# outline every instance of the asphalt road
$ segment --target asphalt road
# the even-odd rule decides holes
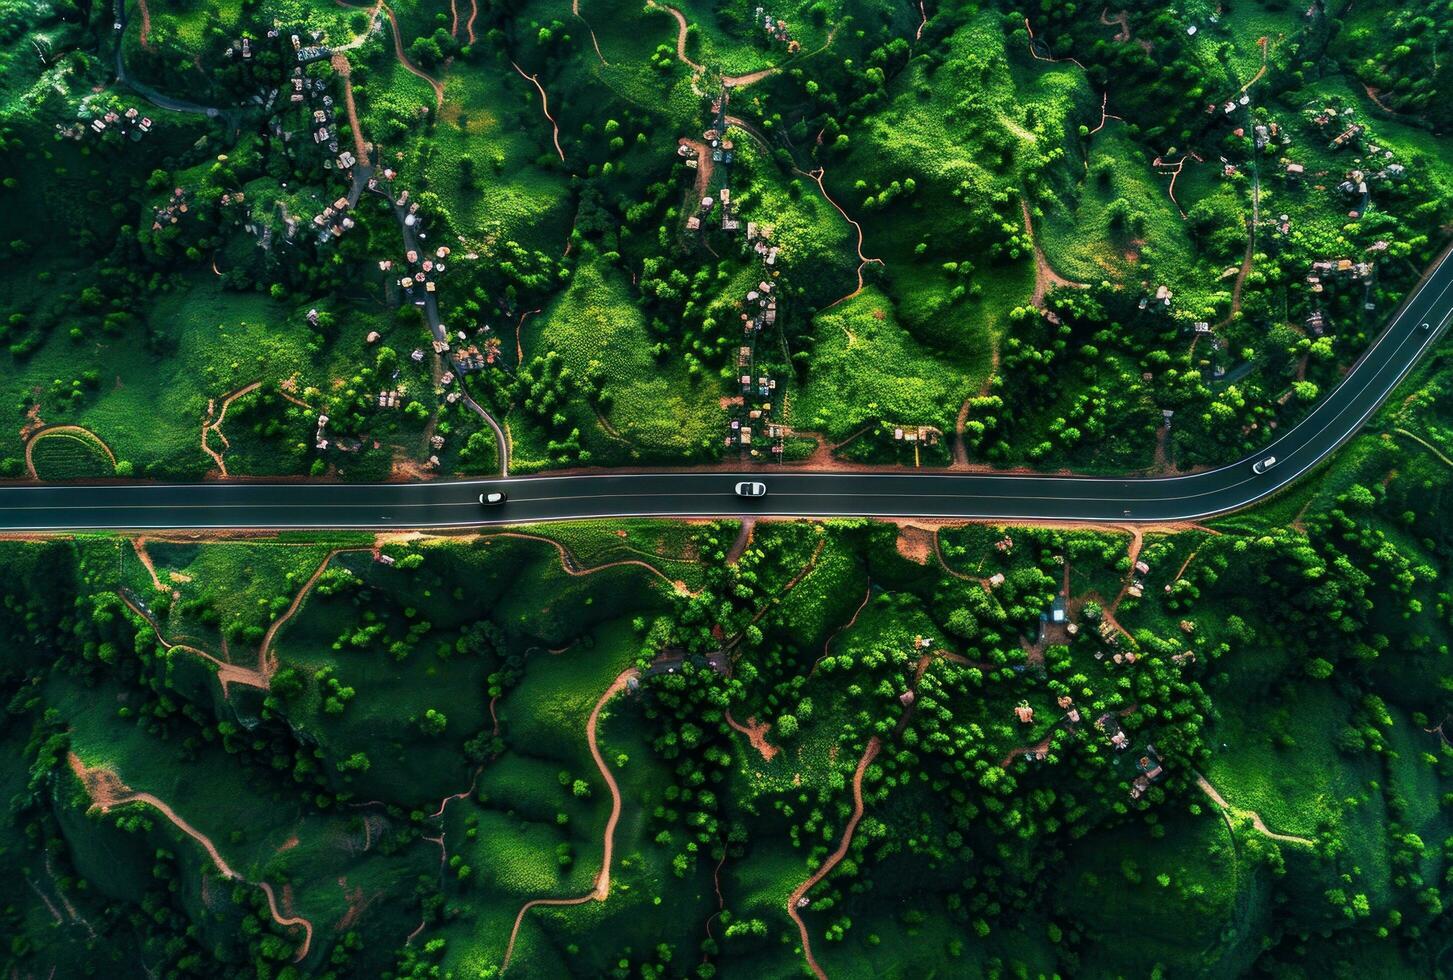
[[[1169,478],[1103,478],[992,474],[803,472],[749,471],[610,473],[409,484],[227,483],[0,486],[0,529],[31,530],[226,528],[435,528],[587,518],[641,516],[861,516],[1153,522],[1195,519],[1244,507],[1297,479],[1354,434],[1453,319],[1453,263],[1446,255],[1344,379],[1299,424],[1281,433],[1256,459],[1273,454],[1279,462],[1262,476],[1253,474],[1250,459],[1211,471]],[[742,478],[766,482],[767,497],[749,501],[733,496],[733,485]],[[481,507],[476,497],[485,488],[507,489],[510,501],[498,509]]]

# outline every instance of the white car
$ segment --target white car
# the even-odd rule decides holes
[[[507,499],[507,494],[502,491],[492,491],[481,493],[478,498],[478,502],[482,505],[487,506],[498,506],[504,504]]]
[[[1268,470],[1276,465],[1277,461],[1276,456],[1269,456],[1254,463],[1252,467],[1254,473],[1258,475],[1264,474]]]
[[[752,481],[744,481],[736,484],[734,490],[735,494],[740,497],[751,498],[763,497],[767,494],[767,489],[764,483]]]

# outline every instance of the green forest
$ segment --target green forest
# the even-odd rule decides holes
[[[1441,352],[1329,469],[1256,509],[1195,526],[1074,528],[872,521],[579,522],[450,535],[88,536],[6,541],[0,645],[7,817],[0,835],[0,865],[18,886],[1,910],[15,976],[796,976],[811,968],[829,976],[1437,976],[1449,969],[1453,751],[1449,730],[1453,469],[1446,452],[1453,363]]]
[[[1193,523],[1026,525],[938,520],[600,519],[462,530],[0,534],[0,762],[3,971],[17,978],[972,977],[1438,978],[1453,967],[1453,357],[1444,338],[1325,463],[1251,508]],[[0,382],[12,405],[0,435],[0,480],[13,487],[276,478],[361,483],[656,467],[902,469],[1171,476],[1245,459],[1312,412],[1366,351],[1453,236],[1453,1],[1128,0],[1123,6],[1005,0],[571,0],[112,0],[0,0]]]

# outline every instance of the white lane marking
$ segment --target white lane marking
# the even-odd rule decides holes
[[[1410,370],[1453,315],[1451,311],[1440,320],[1438,329],[1428,331],[1414,356],[1401,366],[1393,379],[1371,404],[1354,426],[1350,427],[1336,443],[1300,469],[1293,471],[1281,482],[1238,503],[1219,509],[1172,519],[1189,520],[1238,509],[1275,492],[1303,475],[1359,430]],[[474,501],[460,502],[433,502],[381,505],[377,503],[261,504],[252,503],[208,504],[123,505],[130,509],[186,510],[195,509],[213,510],[228,507],[267,509],[292,509],[301,507],[322,506],[327,508],[374,509],[396,510],[405,508],[478,506]],[[1395,318],[1354,365],[1351,374],[1301,422],[1265,448],[1264,452],[1288,440],[1331,404],[1333,397],[1342,393],[1347,382],[1359,373],[1358,369],[1395,332],[1395,328],[1417,303],[1422,294],[1433,283],[1431,279],[1409,298]],[[1050,475],[1004,474],[985,473],[972,475],[994,480],[1050,481],[1064,486],[1077,481],[1112,482],[1143,484],[1199,479],[1246,464],[1246,459],[1214,470],[1172,477],[1145,478],[1125,477],[1055,477]],[[1084,497],[1031,497],[1041,503],[1061,501],[1071,503],[1108,502],[1128,503],[1140,507],[1225,493],[1255,481],[1244,479],[1231,485],[1193,494],[1162,498]],[[527,481],[532,484],[574,479],[692,477],[713,477],[713,471],[668,472],[637,474],[579,474],[516,479],[515,487]],[[190,489],[209,486],[205,484],[105,484],[87,487],[27,486],[3,488],[9,490],[31,490],[54,491],[58,489],[92,490],[111,489],[148,491],[167,488]],[[914,516],[977,519],[1070,520],[1075,518],[992,514],[926,514],[919,512],[868,513],[855,510],[857,516],[886,517]],[[579,499],[598,499],[689,496],[682,494],[644,494],[630,493],[538,498],[525,498],[519,502],[544,502]],[[1350,399],[1354,403],[1370,388],[1388,367],[1397,365],[1396,355],[1416,333],[1411,333],[1398,342],[1393,358],[1378,366]],[[403,490],[423,490],[434,486],[454,488],[480,487],[507,481],[498,478],[492,479],[431,484],[395,484]],[[463,527],[531,523],[536,521],[502,519],[485,521],[421,523],[418,527]],[[850,475],[862,477],[963,480],[965,474],[890,474],[866,472]],[[913,494],[918,498],[990,500],[1024,500],[1026,496],[966,495],[956,498],[949,495],[929,494]],[[612,517],[652,517],[709,516],[712,512],[671,514],[634,512],[617,514],[590,514],[589,518]],[[1347,411],[1345,407],[1287,454],[1293,457],[1307,446]],[[63,528],[41,527],[22,528],[12,526],[9,530],[48,530],[121,529],[110,525],[69,525]],[[193,527],[209,529],[276,525],[204,525],[196,524],[182,525],[168,524],[138,526],[147,529],[158,528]],[[861,498],[888,496],[900,499],[902,495],[822,492],[800,494],[811,497],[851,496]],[[382,524],[304,524],[279,526],[331,528],[377,528]],[[244,484],[212,484],[225,488],[255,486],[282,488],[294,486],[329,486],[325,484]],[[39,505],[25,510],[88,510],[96,508],[86,505]],[[376,489],[387,484],[341,484],[336,488],[345,493]],[[1430,304],[1430,311],[1453,287],[1453,280],[1439,291]],[[541,517],[537,521],[581,520],[581,516]],[[723,483],[736,475],[722,470]],[[814,516],[850,516],[845,514],[822,513]],[[1116,520],[1108,518],[1080,518],[1092,520]],[[748,515],[743,510],[733,514]],[[773,512],[770,516],[784,516]],[[1435,274],[1443,268],[1441,263]],[[829,474],[803,474],[833,476]],[[761,514],[760,510],[749,513]]]

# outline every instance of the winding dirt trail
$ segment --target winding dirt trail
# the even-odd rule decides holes
[[[1027,16],[1024,21],[1028,37],[1028,51],[1034,59],[1051,63],[1061,63],[1066,62],[1073,63],[1083,71],[1087,71],[1084,65],[1073,57],[1063,58],[1058,58],[1040,55],[1035,49],[1036,38]]]
[[[1285,843],[1290,843],[1315,848],[1315,841],[1301,836],[1281,834],[1270,830],[1256,811],[1239,809],[1230,805],[1204,776],[1198,772],[1195,774],[1197,784],[1206,795],[1226,814],[1249,819],[1257,832],[1270,839]]]
[[[224,700],[230,699],[230,685],[235,684],[266,691],[270,685],[270,678],[258,670],[231,663],[207,651],[188,643],[171,641],[163,634],[157,621],[128,595],[124,592],[119,594],[123,602],[149,625],[163,650],[184,652],[209,662],[215,666],[217,679],[221,687]]]
[[[612,807],[604,832],[602,866],[591,893],[581,897],[558,899],[536,899],[526,902],[518,912],[508,942],[500,972],[504,973],[508,969],[519,930],[525,916],[531,908],[539,906],[565,906],[582,904],[592,901],[604,901],[609,897],[614,834],[623,807],[619,787],[599,748],[597,735],[600,715],[606,704],[627,687],[628,683],[641,675],[638,669],[631,667],[621,672],[597,701],[587,721],[586,733],[589,750],[612,797]]]
[[[584,23],[590,35],[595,52],[602,65],[608,67],[609,63],[604,57],[601,51],[599,44],[592,26],[580,12],[580,0],[572,0],[572,14]],[[471,43],[473,39],[471,34]]]
[[[528,74],[516,63],[512,60],[511,65],[521,76],[532,83],[540,94],[543,114],[552,126],[552,138],[554,146],[561,161],[565,161],[565,156],[559,140],[559,128],[558,124],[549,111],[547,93],[536,75]]]
[[[771,762],[779,752],[780,748],[767,742],[766,737],[772,726],[768,723],[758,723],[754,716],[749,716],[745,725],[735,720],[728,708],[723,716],[732,729],[746,736],[751,746],[760,754],[764,761]]]
[[[301,587],[284,613],[270,624],[265,634],[259,649],[259,664],[258,671],[269,683],[278,666],[271,649],[274,640],[281,627],[293,617],[301,607],[306,598],[336,556],[346,551],[359,551],[368,549],[351,548],[351,549],[338,548],[329,552],[320,563],[308,580]]]
[[[852,783],[854,802],[853,810],[837,848],[812,875],[792,892],[787,901],[787,912],[798,927],[804,954],[808,965],[819,980],[826,980],[826,975],[812,953],[810,939],[806,925],[799,913],[799,906],[806,904],[806,894],[841,862],[849,850],[853,835],[864,812],[862,792],[862,782],[866,769],[876,757],[882,744],[879,736],[875,735],[870,738],[854,772]]]
[[[856,252],[859,262],[856,272],[857,286],[854,291],[824,307],[825,310],[855,297],[861,293],[864,287],[863,270],[869,263],[884,264],[882,258],[869,258],[863,253],[864,233],[861,225],[848,214],[827,192],[824,183],[825,168],[820,166],[815,170],[808,173],[794,168],[795,173],[813,180],[817,185],[824,199],[828,201],[855,230],[857,234]]]
[[[434,91],[436,98],[436,110],[442,107],[444,99],[444,86],[413,63],[406,55],[402,41],[401,33],[394,13],[387,3],[380,2],[379,5],[388,18],[393,34],[396,59],[405,70],[425,81]],[[469,26],[471,44],[473,40],[472,28],[473,15],[471,15]],[[350,7],[355,6],[340,0],[336,0],[341,6]]]
[[[517,357],[517,367],[523,367],[522,327],[525,320],[528,316],[539,314],[542,310],[538,308],[522,313],[517,323],[515,334]]]
[[[154,617],[124,590],[118,593],[123,602],[150,626],[158,642],[167,651],[176,650],[191,654],[212,663],[216,668],[216,675],[225,701],[230,698],[230,686],[235,684],[265,691],[269,689],[272,678],[279,666],[271,648],[278,631],[301,607],[305,599],[335,556],[341,553],[369,549],[351,548],[339,548],[329,552],[294,597],[286,611],[269,625],[259,649],[257,667],[250,667],[232,663],[194,645],[169,640]]]
[[[89,442],[100,448],[114,468],[117,463],[117,458],[109,446],[95,433],[84,427],[72,424],[58,424],[43,427],[32,432],[27,439],[25,445],[25,463],[29,477],[35,480],[39,480],[33,457],[33,450],[36,442],[49,436],[65,435]]]
[[[68,764],[84,787],[93,807],[105,813],[113,808],[133,803],[142,803],[158,811],[179,830],[197,842],[207,854],[219,872],[228,880],[254,884],[265,893],[273,920],[285,927],[300,926],[304,931],[304,937],[294,957],[294,963],[307,957],[313,935],[312,923],[304,917],[284,914],[270,885],[266,882],[250,882],[227,862],[211,839],[182,818],[169,804],[151,793],[136,791],[125,784],[116,773],[103,767],[90,768],[73,752],[68,752]]]
[[[479,535],[483,538],[512,538],[549,543],[559,552],[562,569],[569,575],[576,577],[589,575],[612,568],[626,566],[634,566],[644,568],[679,591],[689,593],[683,582],[672,579],[655,566],[641,559],[620,559],[594,566],[582,566],[576,556],[562,543],[546,536],[516,531],[502,531]]]
[[[214,460],[222,479],[229,476],[223,455],[209,447],[207,435],[209,431],[214,432],[221,441],[224,453],[230,446],[230,442],[222,431],[221,427],[230,405],[238,399],[259,389],[262,383],[259,379],[236,389],[222,397],[219,413],[214,399],[208,399],[207,411],[202,423],[201,436],[201,449]]]
[[[1032,244],[1036,270],[1036,279],[1032,299],[1032,305],[1040,309],[1044,309],[1044,300],[1050,287],[1082,289],[1089,288],[1087,284],[1071,281],[1057,273],[1047,259],[1044,253],[1033,227],[1031,214],[1027,199],[1021,197],[1020,202],[1025,232]]]
[[[872,595],[871,583],[866,590],[863,598],[848,621],[830,634],[824,642],[822,653],[815,662],[809,676],[814,673],[821,661],[828,656],[832,642],[840,635],[853,627],[871,599]]]
[[[683,13],[674,7],[651,0],[646,0],[646,5],[651,8],[665,10],[678,22],[678,33],[676,47],[677,59],[691,68],[694,73],[700,74],[706,71],[705,66],[692,61],[686,54],[686,48],[689,25]]]

